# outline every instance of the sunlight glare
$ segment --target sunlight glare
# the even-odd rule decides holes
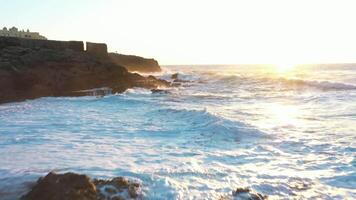
[[[267,120],[269,124],[275,126],[300,126],[304,123],[299,118],[302,114],[298,107],[291,105],[290,105],[276,103],[267,107],[269,108],[267,110],[266,108],[266,113],[271,117]]]
[[[294,69],[296,65],[291,63],[284,63],[280,64],[276,64],[275,67],[278,73],[279,72],[286,72],[290,71]]]

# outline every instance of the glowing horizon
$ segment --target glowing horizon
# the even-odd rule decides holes
[[[15,26],[21,29],[30,29],[41,33],[50,39],[65,40],[80,40],[107,43],[110,51],[126,54],[131,54],[158,59],[161,65],[196,64],[251,64],[284,63],[302,64],[311,63],[356,63],[356,29],[353,25],[356,18],[355,7],[356,2],[347,0],[298,0],[280,0],[262,1],[256,0],[246,1],[230,0],[216,1],[202,0],[190,1],[186,0],[172,1],[156,0],[152,1],[126,0],[105,0],[100,2],[91,0],[66,1],[52,1],[28,0],[22,1],[14,0],[2,3],[0,10],[0,26]]]

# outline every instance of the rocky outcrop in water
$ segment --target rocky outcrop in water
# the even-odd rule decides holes
[[[87,93],[82,91],[98,88],[110,88],[112,93],[122,92],[129,88],[136,87],[142,87],[150,89],[154,89],[160,86],[163,87],[170,85],[165,81],[159,80],[152,76],[148,77],[144,77],[138,74],[128,72],[125,68],[113,62],[109,57],[104,55],[98,56],[82,51],[78,51],[68,48],[63,49],[47,48],[44,46],[25,47],[20,44],[15,43],[5,43],[5,38],[0,44],[0,103],[36,98],[46,96],[76,96],[87,95]]]
[[[261,194],[251,190],[252,189],[246,188],[238,188],[231,192],[231,194],[225,195],[220,197],[219,200],[267,200],[268,198],[268,196],[264,195]]]
[[[111,58],[113,62],[119,65],[123,66],[129,71],[134,71],[146,73],[155,72],[159,72],[162,70],[161,69],[157,61],[153,59],[149,59],[137,56],[131,55],[126,55],[114,53],[109,53],[109,57]]]
[[[259,193],[255,192],[248,188],[238,188],[234,191],[233,192],[233,197],[234,199],[249,200],[267,200],[267,196],[263,195]]]
[[[137,183],[128,180],[122,177],[114,178],[110,180],[101,180],[97,179],[93,180],[85,175],[81,175],[73,173],[57,174],[52,172],[44,177],[39,179],[34,187],[25,195],[20,200],[112,200],[135,199],[141,197],[141,185]]]

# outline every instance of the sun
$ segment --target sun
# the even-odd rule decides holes
[[[294,69],[296,65],[291,63],[283,63],[279,64],[276,64],[276,69],[279,71],[289,71],[293,69],[293,67]]]

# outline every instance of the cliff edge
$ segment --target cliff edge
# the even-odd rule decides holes
[[[149,59],[137,56],[131,55],[126,55],[114,53],[109,53],[109,56],[113,62],[119,65],[124,66],[128,71],[135,72],[133,71],[147,73],[156,72],[160,72],[161,70],[160,66],[156,60],[154,59]]]
[[[0,103],[30,99],[46,96],[78,96],[87,95],[88,93],[84,91],[96,88],[109,88],[112,93],[122,92],[129,88],[136,87],[142,87],[151,89],[168,86],[168,82],[154,78],[153,76],[145,77],[138,74],[129,72],[123,67],[113,62],[108,55],[94,55],[89,52],[83,51],[78,42],[42,41],[34,42],[16,38],[4,38],[0,37]]]

